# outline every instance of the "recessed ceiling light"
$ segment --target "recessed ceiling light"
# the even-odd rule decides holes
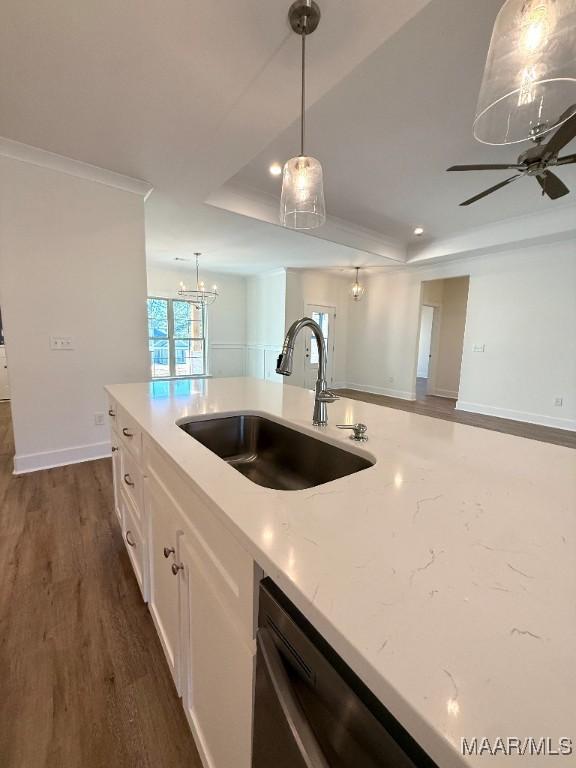
[[[424,230],[423,227],[419,226],[414,229],[414,235],[418,236],[422,236],[424,234]]]
[[[271,175],[275,176],[279,176],[282,172],[282,168],[280,164],[276,162],[270,166],[269,170]]]

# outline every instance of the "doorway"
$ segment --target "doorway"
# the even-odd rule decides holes
[[[431,361],[432,339],[435,312],[437,308],[427,305],[423,305],[421,311],[419,345],[418,354],[417,379],[428,379]]]
[[[440,397],[452,402],[453,408],[458,398],[466,319],[469,285],[469,276],[423,281],[421,289],[421,308],[418,345],[418,356],[416,376],[416,399],[422,401],[430,397],[436,398]]]
[[[315,305],[307,304],[306,309],[306,316],[312,318],[321,328],[326,342],[327,354],[327,364],[326,379],[329,387],[334,384],[334,360],[336,308],[332,306]],[[309,329],[305,329],[304,387],[308,389],[314,389],[318,375],[319,357],[319,352],[315,337]]]

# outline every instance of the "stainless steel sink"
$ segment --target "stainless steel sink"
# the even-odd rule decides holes
[[[180,422],[178,426],[253,482],[264,487],[280,490],[298,490],[314,487],[368,468],[374,463],[366,458],[286,426],[257,415],[238,414],[230,416]]]

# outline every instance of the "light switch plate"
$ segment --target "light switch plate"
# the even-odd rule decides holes
[[[486,346],[483,344],[474,344],[473,347],[473,352],[477,352],[481,353],[485,352]]]
[[[73,337],[69,336],[50,336],[50,349],[54,351],[68,351],[74,349],[74,344]]]

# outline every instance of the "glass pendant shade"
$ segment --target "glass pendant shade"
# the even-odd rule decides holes
[[[556,127],[576,113],[576,0],[507,0],[498,15],[494,28],[479,98],[474,126],[474,135],[481,142],[495,145],[510,144],[541,136]]]
[[[323,185],[323,176],[322,167],[319,161],[312,157],[298,156],[287,161],[284,166],[280,211],[280,220],[282,225],[289,228],[301,230],[312,229],[320,226],[325,223],[326,215]]]
[[[351,289],[351,294],[354,301],[360,301],[363,297],[365,293],[365,288],[359,281],[359,268],[356,268],[356,278],[354,283]]]

